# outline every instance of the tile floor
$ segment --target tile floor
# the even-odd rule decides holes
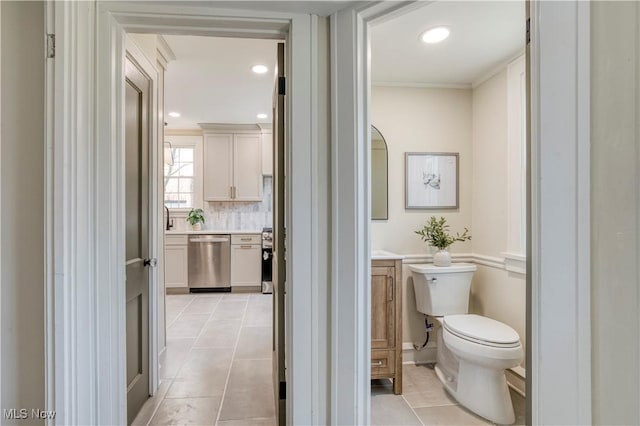
[[[200,294],[168,295],[166,299],[167,347],[160,357],[160,387],[156,395],[148,400],[134,421],[133,425],[167,425],[174,424],[266,426],[276,426],[272,382],[271,343],[272,295],[217,293]],[[461,407],[446,392],[436,376],[432,366],[405,364],[403,368],[403,395],[393,395],[391,380],[372,380],[371,421],[372,425],[486,425],[491,424]],[[517,425],[524,425],[524,398],[512,391]]]
[[[488,421],[470,412],[458,404],[446,391],[436,375],[432,365],[422,365],[404,364],[403,369],[403,395],[393,395],[391,380],[372,380],[371,401],[371,425],[492,425]],[[525,425],[524,408],[524,398],[511,390],[512,399],[516,415],[516,425]]]
[[[160,388],[156,395],[147,401],[134,421],[133,425],[158,425],[181,424],[214,425],[275,425],[275,417],[272,378],[271,347],[272,296],[259,294],[200,293],[166,296],[167,347],[160,357]]]

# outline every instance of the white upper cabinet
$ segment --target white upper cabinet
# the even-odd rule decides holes
[[[204,166],[203,177],[204,201],[262,201],[262,137],[258,126],[246,125],[201,124],[204,134]]]
[[[227,201],[232,198],[233,172],[234,134],[204,134],[204,168],[203,179],[204,199],[208,201]]]
[[[262,200],[262,161],[261,138],[260,134],[238,134],[234,136],[234,188],[233,193],[235,201],[258,201]]]
[[[262,136],[262,171],[263,175],[273,175],[273,135],[270,129],[268,130],[263,130]]]

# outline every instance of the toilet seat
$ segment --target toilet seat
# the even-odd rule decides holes
[[[480,345],[498,348],[515,348],[520,346],[520,342],[519,335],[510,327],[498,321],[485,317],[473,314],[462,314],[460,315],[451,315],[443,317],[443,327],[450,333],[464,340],[472,342]]]

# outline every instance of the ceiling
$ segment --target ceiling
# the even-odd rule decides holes
[[[525,3],[518,1],[487,2],[483,1],[440,1],[430,3],[406,14],[373,27],[371,33],[371,63],[373,84],[384,84],[408,86],[439,86],[468,87],[524,50]],[[234,123],[239,124],[270,123],[277,41],[271,40],[166,35],[165,39],[177,58],[169,63],[165,84],[165,112],[180,112],[180,118],[166,116],[167,128],[180,129],[199,128],[197,123]],[[451,28],[451,36],[440,44],[428,45],[421,42],[418,37],[425,30],[438,25],[445,25]],[[333,8],[354,2],[265,2],[271,8],[292,7],[298,3],[309,3],[306,8],[316,7],[326,13]],[[249,69],[256,64],[265,64],[270,70],[265,74],[257,75]],[[263,2],[236,2],[247,8]],[[257,119],[257,113],[267,113],[267,119]]]
[[[525,1],[436,1],[428,4],[399,17],[374,26],[371,31],[371,71],[373,84],[419,86],[423,85],[468,87],[524,50],[525,40]],[[437,26],[448,26],[451,32],[450,37],[438,44],[425,44],[419,38],[423,31]]]
[[[165,83],[165,119],[168,128],[180,129],[199,128],[197,123],[225,123],[246,124],[271,122],[272,97],[275,71],[277,41],[271,40],[244,39],[186,36],[163,36],[175,54],[176,59],[168,64]],[[264,74],[256,74],[251,71],[251,67],[256,64],[266,65],[270,70]],[[168,116],[168,112],[177,112],[182,115],[178,118]],[[259,113],[267,113],[267,119],[259,119],[255,116]]]

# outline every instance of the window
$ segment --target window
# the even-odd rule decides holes
[[[183,146],[172,148],[173,165],[164,165],[164,177],[165,205],[169,208],[191,208],[196,206],[195,201],[196,197],[195,172],[195,146],[190,147]]]

